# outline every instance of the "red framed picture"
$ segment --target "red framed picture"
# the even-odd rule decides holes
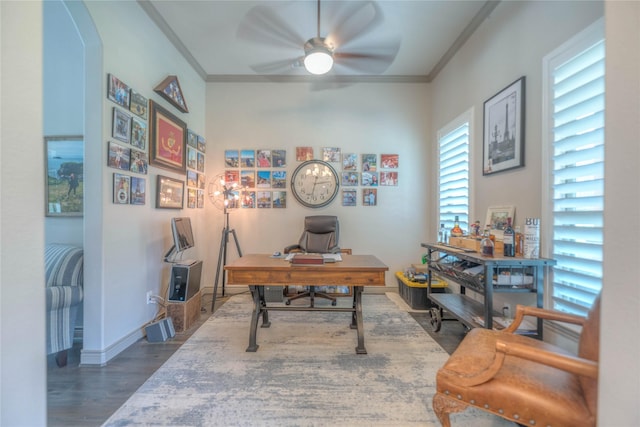
[[[185,173],[186,169],[186,153],[187,131],[186,123],[179,119],[168,111],[153,101],[149,101],[150,129],[150,164],[159,167],[177,172]]]

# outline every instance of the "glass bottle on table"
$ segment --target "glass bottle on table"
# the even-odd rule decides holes
[[[509,216],[507,219],[507,224],[503,232],[503,253],[505,257],[515,257],[515,233],[511,223],[512,220]]]
[[[515,250],[516,256],[522,256],[523,254],[523,235],[521,231],[520,226],[515,226],[514,234],[515,242]]]
[[[482,256],[489,257],[494,257],[494,243],[490,238],[489,229],[485,228],[482,239],[480,245],[481,250],[480,251]]]
[[[451,236],[454,237],[459,237],[463,236],[463,231],[460,226],[459,223],[459,216],[456,215],[454,219],[454,225],[452,229],[451,230]]]
[[[447,234],[444,223],[441,223],[438,237],[438,242],[446,244],[447,242]]]

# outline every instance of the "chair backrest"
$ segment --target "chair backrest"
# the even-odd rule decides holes
[[[52,243],[54,244],[47,244],[45,248],[45,269],[46,287],[57,286],[83,286],[83,249],[72,245]]]
[[[578,356],[587,359],[595,361],[599,361],[600,313],[600,296],[598,296],[594,302],[581,332],[578,348]],[[597,380],[585,377],[580,377],[581,385],[588,405],[592,414],[596,415],[597,403],[597,391],[598,385]]]
[[[335,253],[340,251],[338,246],[339,236],[339,224],[337,216],[321,215],[309,216],[305,217],[304,226],[304,230],[299,242],[299,246],[306,252],[313,253]]]

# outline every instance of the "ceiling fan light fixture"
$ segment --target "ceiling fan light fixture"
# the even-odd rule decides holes
[[[330,71],[333,65],[333,53],[322,38],[311,38],[305,45],[305,53],[304,64],[305,68],[309,73],[317,75],[325,74]]]

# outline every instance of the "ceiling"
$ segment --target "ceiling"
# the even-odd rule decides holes
[[[137,0],[144,10],[206,81],[263,81],[267,79],[279,81],[310,81],[319,77],[308,74],[303,67],[279,67],[267,70],[265,64],[283,60],[292,61],[304,55],[303,42],[317,35],[317,19],[318,5],[316,0],[274,1],[215,1]],[[350,59],[362,67],[346,67],[339,59],[327,78],[336,80],[428,82],[432,80],[458,49],[493,10],[499,1],[467,0],[409,0],[351,1],[323,0],[320,4],[320,35],[329,39],[338,27],[345,41],[335,50],[369,55],[381,52],[393,52],[376,66],[362,58]],[[364,25],[366,11],[370,11],[377,18],[382,18],[377,25]],[[269,16],[270,29],[255,17]],[[281,36],[285,30],[289,31],[286,36]]]

